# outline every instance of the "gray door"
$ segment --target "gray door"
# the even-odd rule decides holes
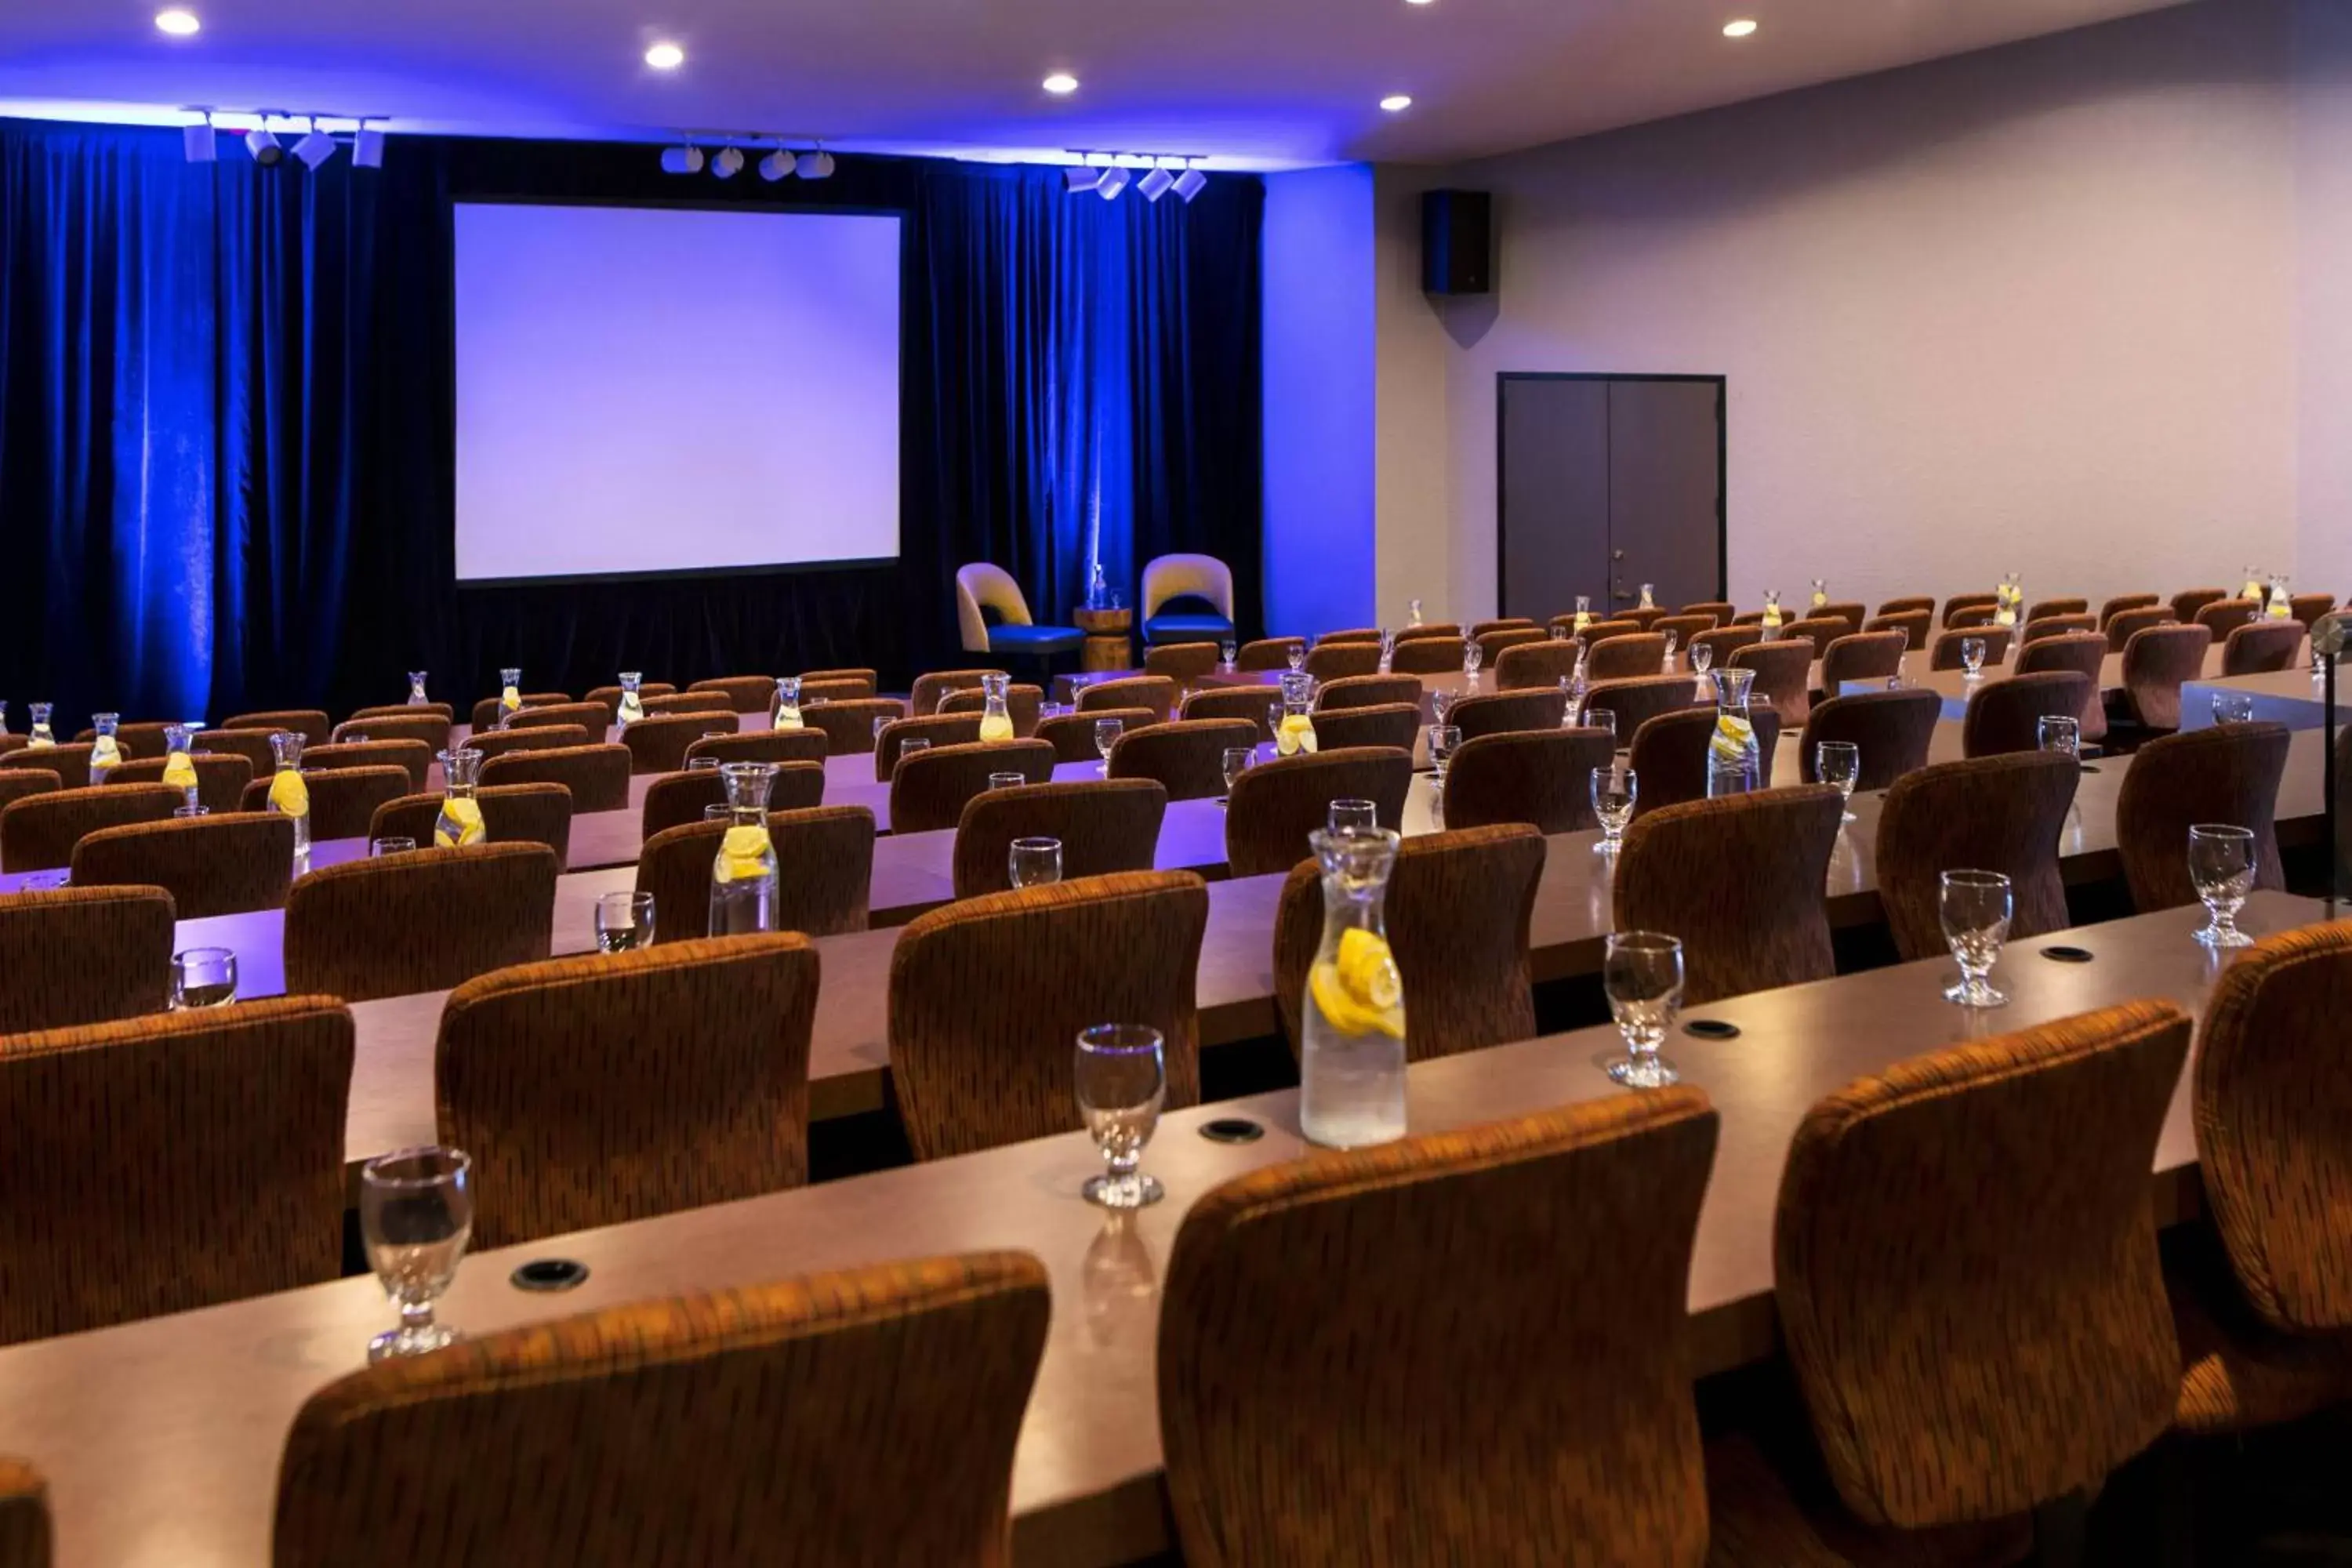
[[[1611,563],[1609,608],[1636,605],[1641,583],[1654,584],[1658,604],[1675,606],[1717,597],[1720,582],[1720,387],[1708,381],[1616,381],[1609,384],[1610,519]]]
[[[1501,615],[1542,618],[1571,609],[1577,594],[1591,595],[1599,609],[1609,568],[1609,384],[1598,380],[1512,377],[1505,380],[1501,411],[1501,513],[1509,521],[1500,539]]]

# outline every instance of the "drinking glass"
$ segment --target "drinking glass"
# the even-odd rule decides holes
[[[417,843],[414,837],[405,836],[388,836],[371,839],[369,852],[371,858],[411,852],[417,848]]]
[[[1225,748],[1222,755],[1223,774],[1229,795],[1240,777],[1250,766],[1254,758],[1254,748],[1248,747]]]
[[[1295,643],[1287,648],[1286,656],[1288,668],[1294,673],[1304,669],[1307,652],[1302,643]]]
[[[1613,741],[1617,736],[1616,712],[1607,708],[1588,707],[1583,713],[1582,727],[1601,729],[1607,731]]]
[[[1638,798],[1638,776],[1629,765],[1614,764],[1591,770],[1590,784],[1591,801],[1602,830],[1602,837],[1593,846],[1596,853],[1613,855],[1620,847],[1622,837],[1633,814]]]
[[[1483,647],[1474,638],[1465,638],[1464,642],[1464,671],[1466,678],[1475,681],[1480,669],[1483,660]]]
[[[685,771],[695,771],[716,770],[722,764],[722,759],[715,755],[706,755],[688,758],[685,763]]]
[[[1460,746],[1462,740],[1459,727],[1440,722],[1432,725],[1428,731],[1428,750],[1435,780],[1442,787],[1445,773],[1453,754]]]
[[[601,894],[595,903],[594,922],[598,951],[608,953],[625,952],[652,944],[656,935],[655,896],[649,891],[621,890]]]
[[[1231,640],[1220,643],[1220,655],[1223,668],[1229,671],[1233,669],[1237,657],[1237,645]]]
[[[225,1005],[236,1002],[237,966],[235,952],[224,947],[198,947],[173,954],[170,1009],[180,1010]]]
[[[371,737],[364,733],[350,732],[338,737],[337,743],[347,744],[369,744]]]
[[[1898,655],[1896,672],[1888,678],[1887,689],[1903,689],[1907,688],[1909,684],[1907,673],[1907,653]]]
[[[900,742],[898,755],[895,761],[901,762],[909,756],[929,749],[931,742],[928,738],[909,737]]]
[[[1684,955],[1680,940],[1662,933],[1628,931],[1609,935],[1604,954],[1604,991],[1627,1047],[1628,1058],[1609,1065],[1608,1075],[1621,1084],[1636,1088],[1661,1088],[1679,1081],[1679,1072],[1659,1051],[1678,1013],[1684,991]]]
[[[2011,883],[2006,875],[1990,871],[1959,868],[1940,874],[1939,911],[1942,930],[1962,973],[1960,981],[1942,992],[1946,999],[1965,1007],[1988,1008],[2004,1005],[2011,998],[1988,979],[2008,934],[2012,910]]]
[[[1104,718],[1097,721],[1094,731],[1095,744],[1104,762],[1098,772],[1107,776],[1108,762],[1116,744],[1123,732],[1123,721],[1116,718]]]
[[[2041,751],[2076,757],[2080,756],[2080,721],[2073,716],[2047,715],[2039,719],[2037,726],[2038,747]]]
[[[1378,827],[1376,803],[1370,800],[1357,798],[1332,799],[1328,807],[1327,827],[1333,833],[1363,831],[1370,832]]]
[[[1824,741],[1817,743],[1815,762],[1817,777],[1821,782],[1836,785],[1842,795],[1842,805],[1850,806],[1850,800],[1858,782],[1860,763],[1858,744],[1854,742]],[[1857,819],[1850,809],[1844,809],[1842,821],[1852,822]]]
[[[1028,782],[1025,774],[1019,772],[997,772],[988,774],[988,787],[991,791],[1021,786]]]
[[[1456,700],[1456,694],[1447,690],[1438,689],[1430,693],[1433,722],[1438,725],[1444,725],[1451,709]]]
[[[1671,670],[1680,637],[1677,630],[1670,629],[1663,634],[1665,639],[1664,653],[1664,668]]]
[[[1058,838],[1045,837],[1014,838],[1011,841],[1008,858],[1008,877],[1011,887],[1015,889],[1057,883],[1062,879],[1062,844]]]
[[[2198,941],[2212,948],[2250,946],[2253,939],[2235,927],[2234,919],[2252,889],[2256,870],[2255,837],[2250,829],[2230,825],[2198,825],[2189,829],[2188,859],[2191,879],[2208,913],[2208,924],[2194,933]]]
[[[1137,1208],[1157,1201],[1164,1194],[1159,1181],[1139,1173],[1140,1157],[1154,1131],[1166,1092],[1162,1038],[1158,1030],[1140,1025],[1106,1024],[1087,1028],[1076,1037],[1076,1096],[1082,1117],[1108,1167],[1107,1173],[1088,1179],[1080,1191],[1087,1201],[1110,1209]]]
[[[2253,700],[2250,694],[2216,691],[2210,699],[2211,719],[2214,725],[2252,722],[2253,716]]]
[[[703,810],[703,819],[707,822],[718,821],[731,822],[733,816],[732,807],[725,802],[706,805]]]
[[[1960,645],[1962,663],[1968,679],[1979,679],[1986,658],[1987,648],[1986,640],[1980,637],[1963,637]]]
[[[196,818],[209,815],[210,808],[199,804],[178,806],[173,812],[174,818]]]
[[[872,731],[875,741],[878,743],[887,726],[895,721],[888,715],[883,714],[875,717],[872,722]]]
[[[425,1147],[381,1155],[363,1165],[360,1207],[362,1236],[369,1262],[401,1316],[401,1327],[375,1337],[368,1348],[371,1361],[427,1353],[455,1342],[457,1331],[434,1321],[433,1303],[451,1284],[469,1239],[472,1213],[469,1158],[454,1148]]]
[[[1704,641],[1695,640],[1690,648],[1688,656],[1691,668],[1694,673],[1704,676],[1710,670],[1713,656],[1713,645]]]

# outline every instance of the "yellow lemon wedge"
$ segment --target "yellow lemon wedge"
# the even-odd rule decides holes
[[[448,796],[444,799],[435,829],[435,843],[439,847],[465,847],[482,842],[485,833],[485,826],[478,800],[468,797]]]
[[[1334,962],[1316,964],[1309,973],[1309,994],[1325,1021],[1340,1033],[1352,1036],[1376,1032],[1402,1038],[1405,1026],[1401,980],[1386,941],[1369,931],[1353,928],[1343,934]]]
[[[1720,715],[1711,744],[1717,753],[1727,759],[1738,757],[1745,752],[1752,737],[1752,723],[1734,714]]]
[[[1003,715],[990,715],[982,718],[977,738],[983,742],[1009,742],[1014,739],[1014,728],[1009,717]]]
[[[188,752],[175,751],[169,754],[161,780],[166,784],[177,788],[185,789],[196,786],[199,779]]]
[[[771,842],[764,827],[751,825],[736,825],[729,828],[722,841],[719,855],[714,866],[714,881],[725,882],[764,876],[767,869],[764,860]]]
[[[501,709],[510,711],[520,710],[521,703],[518,689],[509,685],[502,690],[500,700]]]
[[[276,772],[267,797],[271,806],[281,814],[296,816],[306,816],[310,809],[310,798],[307,785],[299,773],[287,768]]]
[[[1304,714],[1286,714],[1281,721],[1276,733],[1276,747],[1278,754],[1288,756],[1301,752],[1311,752],[1317,751],[1317,741],[1310,716]]]
[[[90,757],[90,768],[93,773],[106,772],[120,764],[121,759],[117,742],[112,736],[100,735],[93,741]]]

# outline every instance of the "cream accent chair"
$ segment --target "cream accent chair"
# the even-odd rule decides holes
[[[1195,641],[1220,642],[1235,639],[1233,578],[1230,568],[1223,562],[1204,554],[1179,553],[1157,557],[1144,566],[1141,576],[1141,609],[1143,636],[1147,645]],[[1213,607],[1213,614],[1183,605],[1171,613],[1162,613],[1162,606],[1184,598],[1199,599]]]
[[[962,648],[970,652],[997,655],[1022,654],[1045,658],[1078,649],[1084,636],[1075,627],[1034,625],[1023,592],[1011,574],[992,563],[978,563],[961,566],[956,575],[957,602]],[[983,611],[994,609],[1001,619],[991,626]]]

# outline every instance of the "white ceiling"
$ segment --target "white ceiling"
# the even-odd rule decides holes
[[[200,105],[390,116],[413,129],[559,136],[655,136],[684,130],[821,136],[844,146],[1019,156],[1087,148],[1211,155],[1234,165],[1271,167],[1347,159],[1436,162],[1500,152],[2163,7],[2183,0],[185,0],[205,23],[199,37],[173,41],[152,25],[160,0],[0,0],[0,112]],[[646,45],[674,38],[688,51],[684,68],[665,75],[642,65]],[[1056,100],[1038,86],[1055,68],[1081,78],[1079,92]],[[1762,23],[1752,38],[1728,41],[1719,29],[1737,15]],[[1377,100],[1402,91],[1415,100],[1404,114],[1383,114]]]

